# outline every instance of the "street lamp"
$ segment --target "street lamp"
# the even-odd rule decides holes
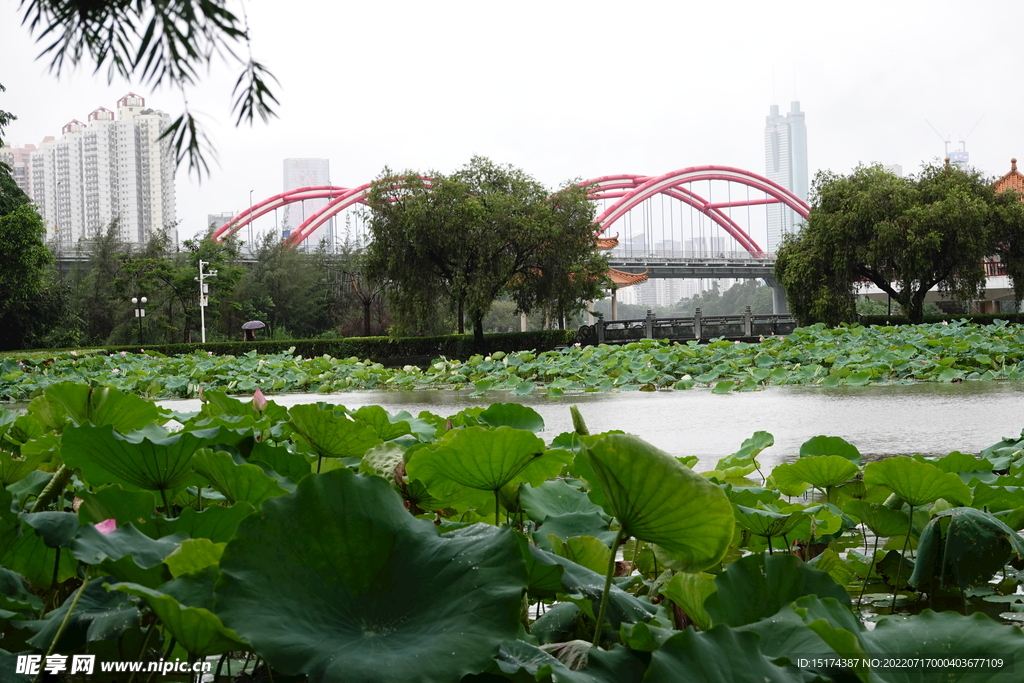
[[[143,343],[142,336],[143,335],[142,320],[145,316],[145,309],[142,307],[148,302],[147,297],[143,296],[140,298],[136,297],[132,297],[131,302],[135,308],[135,316],[138,320],[139,332],[138,340],[141,349]]]
[[[217,271],[204,272],[203,267],[210,264],[200,259],[199,264],[199,276],[193,279],[199,282],[199,302],[201,317],[201,340],[204,345],[206,341],[205,326],[205,309],[208,304],[208,286],[204,281],[205,278],[217,276]]]

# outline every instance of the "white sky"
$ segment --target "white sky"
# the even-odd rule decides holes
[[[229,105],[238,67],[218,64],[199,87],[189,92],[189,106],[203,117],[220,159],[200,186],[182,167],[177,175],[178,232],[183,239],[202,230],[208,213],[246,210],[252,189],[255,202],[281,191],[284,157],[328,157],[332,183],[349,188],[372,180],[383,168],[452,171],[477,154],[520,167],[551,188],[571,179],[622,173],[654,175],[692,165],[723,164],[764,173],[763,128],[772,102],[785,112],[796,98],[807,116],[809,168],[847,172],[860,161],[902,165],[906,174],[943,155],[945,146],[926,118],[957,148],[965,135],[972,164],[991,177],[1008,172],[1010,156],[1024,160],[1024,89],[1021,75],[1024,2],[1008,1],[901,0],[732,2],[523,0],[513,3],[397,0],[360,2],[258,0],[247,4],[255,56],[278,77],[279,119],[234,129]],[[91,66],[55,78],[36,57],[40,50],[20,24],[17,0],[4,0],[0,6],[0,106],[19,117],[4,134],[8,144],[38,143],[73,118],[84,120],[98,105],[114,109],[117,98],[132,90],[176,118],[183,104],[179,92],[93,76]],[[258,230],[273,228],[273,215],[256,222]]]

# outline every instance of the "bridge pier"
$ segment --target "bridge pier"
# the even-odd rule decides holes
[[[766,278],[765,281],[772,290],[772,294],[773,314],[780,315],[789,314],[788,304],[784,288],[776,281],[772,278]]]

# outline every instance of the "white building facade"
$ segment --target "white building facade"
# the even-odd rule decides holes
[[[63,127],[61,139],[46,138],[32,154],[29,168],[31,196],[48,226],[50,237],[64,248],[71,248],[83,240],[90,240],[105,233],[110,222],[117,218],[121,240],[142,245],[154,232],[167,228],[176,242],[175,163],[169,140],[159,139],[171,122],[168,113],[145,107],[145,99],[131,92],[118,101],[116,113],[102,106],[90,113],[86,123],[74,119]]]
[[[807,135],[804,112],[800,111],[800,103],[794,100],[791,104],[791,110],[784,115],[780,114],[778,105],[771,105],[770,114],[766,117],[765,144],[766,177],[788,189],[802,200],[807,201],[809,186],[807,151]],[[784,235],[793,232],[802,221],[801,217],[783,204],[779,203],[768,206],[767,233],[767,249],[770,254],[775,252]]]
[[[320,158],[291,158],[283,160],[283,192],[307,187],[324,186],[330,185],[330,177],[329,160]],[[284,225],[282,237],[295,230],[309,217],[328,204],[329,199],[313,199],[287,205],[284,209]],[[318,229],[316,233],[304,242],[308,248],[314,248],[319,240],[326,237],[333,244],[333,221],[329,221]]]

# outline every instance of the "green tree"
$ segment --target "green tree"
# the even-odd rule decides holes
[[[867,280],[889,294],[913,322],[922,321],[925,294],[934,287],[960,303],[981,297],[986,282],[984,260],[1007,248],[1000,244],[1024,245],[1024,209],[1014,193],[998,193],[977,171],[956,166],[927,166],[916,176],[900,178],[877,166],[860,166],[846,177],[822,171],[814,179],[811,211],[804,230],[788,236],[779,250],[775,274],[785,288],[791,311],[803,323],[821,321],[832,325],[855,318],[854,283]],[[1024,280],[1017,271],[1024,266],[1012,264],[1015,288],[1020,298]]]
[[[582,190],[567,189],[552,196],[540,183],[515,167],[498,165],[483,157],[474,157],[466,166],[448,177],[434,172],[427,177],[411,171],[396,176],[388,169],[374,182],[367,198],[373,241],[367,250],[367,269],[374,278],[389,284],[388,297],[395,313],[420,321],[437,318],[441,302],[455,315],[459,332],[464,332],[466,319],[471,323],[477,344],[483,343],[483,320],[496,297],[509,291],[522,310],[529,312],[535,305],[554,304],[569,311],[598,296],[600,280],[591,279],[596,257],[593,240],[593,209]],[[551,299],[559,281],[570,295],[560,301]],[[589,286],[569,289],[574,277]]]
[[[46,231],[42,218],[28,203],[22,203],[0,217],[0,272],[0,346],[5,349],[23,348],[33,329],[33,311],[37,311],[42,301],[41,294],[46,291],[50,266],[53,262],[53,256],[44,243]],[[7,171],[0,169],[0,178],[10,178]]]

